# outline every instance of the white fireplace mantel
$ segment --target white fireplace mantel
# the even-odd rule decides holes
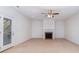
[[[43,39],[45,39],[45,32],[52,32],[53,34],[53,39],[55,39],[55,23],[53,19],[46,19],[48,20],[43,20]]]

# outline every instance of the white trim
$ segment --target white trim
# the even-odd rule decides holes
[[[72,42],[78,45],[79,45],[79,41],[73,40],[65,39]]]

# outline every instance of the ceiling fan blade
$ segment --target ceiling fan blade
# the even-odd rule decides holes
[[[53,13],[53,15],[58,15],[60,13]]]

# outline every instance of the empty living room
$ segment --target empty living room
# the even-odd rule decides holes
[[[0,6],[0,53],[79,53],[79,6]]]

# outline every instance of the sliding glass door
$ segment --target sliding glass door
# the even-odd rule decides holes
[[[11,19],[5,18],[3,18],[3,30],[4,28],[3,33],[3,46],[10,44],[11,44],[11,38],[12,40],[11,35],[11,26],[12,22]]]

